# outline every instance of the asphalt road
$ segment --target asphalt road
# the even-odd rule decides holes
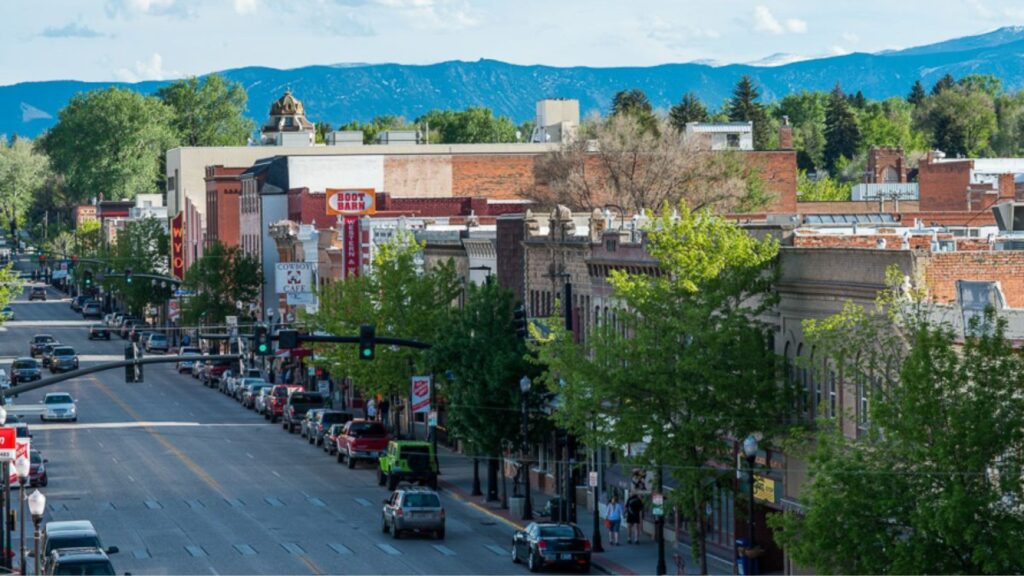
[[[376,484],[372,468],[350,470],[314,447],[186,375],[176,375],[172,365],[146,366],[144,383],[126,385],[122,369],[99,373],[21,395],[17,404],[37,403],[48,391],[68,391],[78,400],[79,422],[43,425],[31,417],[32,445],[49,458],[48,520],[90,519],[97,527],[106,546],[117,545],[121,552],[111,557],[119,573],[148,574],[311,574],[330,573],[377,574],[507,574],[527,571],[509,562],[510,527],[452,497],[442,495],[447,514],[447,533],[445,541],[412,537],[394,540],[380,530],[380,503],[388,494]],[[8,368],[13,357],[28,355],[28,341],[35,333],[49,333],[79,351],[82,365],[123,358],[123,342],[116,335],[111,342],[87,340],[87,325],[52,288],[47,302],[27,302],[27,292],[13,304],[17,319],[0,328],[0,367]]]

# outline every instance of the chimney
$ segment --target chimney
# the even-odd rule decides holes
[[[779,150],[793,150],[793,131],[789,121],[789,116],[783,116],[783,120],[779,130]]]
[[[1016,196],[1016,187],[1014,174],[1010,173],[1005,174],[1000,174],[998,178],[998,196],[999,200],[1015,200]]]

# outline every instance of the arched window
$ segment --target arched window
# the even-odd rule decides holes
[[[883,170],[882,179],[883,183],[899,183],[899,174],[897,170],[892,166],[888,166]]]

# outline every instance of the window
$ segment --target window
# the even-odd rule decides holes
[[[899,183],[899,174],[895,168],[891,166],[888,166],[883,170],[882,179],[884,183]]]
[[[617,246],[617,242],[615,238],[610,238],[605,240],[605,248],[607,252],[616,252]]]
[[[828,384],[829,402],[827,412],[827,417],[831,418],[835,418],[837,413],[837,403],[838,399],[837,388],[837,376],[833,369],[828,369]]]
[[[740,146],[740,134],[726,134],[726,144],[727,148],[732,149],[738,149]]]

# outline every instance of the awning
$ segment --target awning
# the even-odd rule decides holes
[[[313,354],[313,350],[305,348],[296,348],[294,349],[279,349],[275,355],[276,358],[294,358],[311,357]]]

